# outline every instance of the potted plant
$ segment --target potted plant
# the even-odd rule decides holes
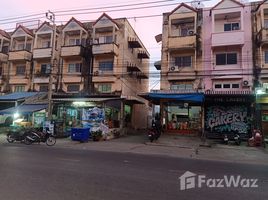
[[[102,137],[102,131],[100,130],[95,130],[97,131],[92,131],[91,134],[93,142],[94,141],[99,141]]]

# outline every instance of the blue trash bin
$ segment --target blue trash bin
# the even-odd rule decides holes
[[[85,142],[89,140],[90,130],[90,128],[72,128],[71,131],[71,139],[75,141]]]

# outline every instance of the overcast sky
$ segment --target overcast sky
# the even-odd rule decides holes
[[[150,63],[154,63],[156,61],[161,59],[161,44],[155,41],[154,36],[162,32],[162,13],[171,11],[179,5],[182,1],[174,0],[146,0],[103,0],[77,0],[73,1],[49,0],[1,0],[0,24],[0,28],[9,31],[14,31],[16,24],[11,22],[28,21],[32,21],[25,24],[37,24],[37,18],[44,22],[45,18],[44,14],[48,9],[54,12],[75,9],[91,9],[93,10],[81,10],[74,12],[60,13],[56,13],[56,20],[57,24],[65,24],[71,17],[75,17],[77,20],[84,21],[95,21],[104,11],[113,18],[127,17],[140,38],[149,52],[151,57],[150,59]],[[213,1],[205,2],[203,3],[207,6],[215,5],[218,1],[214,0]],[[26,18],[20,18],[22,16],[40,13],[40,16],[34,16]],[[158,89],[157,79],[152,78],[150,82],[152,87],[155,82]],[[136,4],[131,7],[122,5],[129,5],[132,4]],[[101,8],[103,9],[92,9],[93,8]],[[112,7],[121,5],[121,7]],[[16,19],[9,20],[14,17]],[[142,4],[144,3],[151,3],[149,4]],[[135,8],[142,8],[143,9],[137,9]],[[191,2],[189,1],[183,1],[185,2]],[[130,9],[128,10],[122,10],[124,9]],[[143,18],[139,17],[143,16]],[[8,22],[7,18],[9,18]],[[156,69],[150,68],[154,70]]]

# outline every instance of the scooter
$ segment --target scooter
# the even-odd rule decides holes
[[[22,127],[19,127],[15,128],[9,131],[8,132],[6,136],[8,137],[6,138],[9,143],[12,143],[16,141],[24,142],[25,141],[25,137],[29,134],[29,130],[26,129]]]
[[[28,134],[25,138],[25,144],[29,145],[33,143],[39,143],[43,142],[47,144],[48,146],[52,146],[55,145],[56,141],[56,140],[55,136],[51,134],[51,132],[47,130],[44,132],[33,130],[32,130],[29,135]]]
[[[156,124],[158,123],[153,121],[152,123],[152,127],[153,128],[149,129],[148,133],[148,137],[151,143],[152,142],[155,140],[158,140],[159,136],[160,138],[161,133],[161,129],[160,125]]]
[[[241,144],[241,139],[239,134],[235,134],[232,140],[231,138],[231,141],[234,141],[234,144],[239,145]],[[230,141],[230,137],[229,139],[226,133],[223,138],[223,143],[227,145],[228,145]]]

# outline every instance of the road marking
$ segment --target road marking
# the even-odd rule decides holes
[[[80,162],[80,160],[71,159],[59,158],[58,157],[59,160],[73,162]]]

